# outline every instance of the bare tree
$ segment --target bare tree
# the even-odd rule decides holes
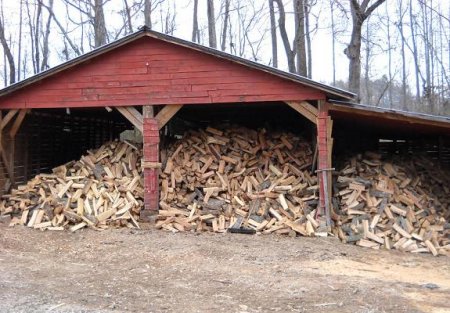
[[[127,0],[123,0],[124,5],[125,17],[126,15],[125,23],[127,26],[129,34],[133,32],[132,20],[131,15],[131,10]],[[145,17],[146,18],[147,18],[146,14]],[[147,25],[146,22],[145,25]]]
[[[403,20],[407,10],[403,10],[403,0],[398,0],[398,22],[396,23],[398,30],[400,34],[401,46],[401,51],[400,49],[402,64],[402,85],[401,100],[402,106],[401,106],[403,110],[407,110],[406,95],[407,82],[406,81],[406,64],[405,45],[404,24]]]
[[[48,60],[49,58],[49,38],[51,30],[52,15],[50,13],[48,16],[44,34],[43,34],[42,55],[42,63],[39,71],[43,71],[49,68]],[[49,0],[48,6],[51,10],[53,7],[53,0]]]
[[[208,24],[209,46],[213,48],[217,48],[216,32],[215,23],[214,3],[213,0],[207,0],[207,12]]]
[[[193,23],[192,36],[191,40],[198,43],[200,40],[199,36],[198,17],[198,0],[194,0],[193,13]]]
[[[352,30],[350,42],[344,52],[347,56],[349,60],[349,89],[353,92],[360,94],[361,61],[360,57],[361,53],[362,27],[364,22],[376,8],[380,6],[385,0],[376,0],[373,4],[369,6],[370,0],[362,0],[361,5],[358,0],[350,0],[350,5],[352,16]]]
[[[295,30],[296,28],[294,44],[296,48],[294,52],[296,52],[297,64],[297,73],[304,76],[308,76],[307,62],[306,57],[305,27],[305,0],[294,0]]]
[[[21,0],[20,2],[19,11],[20,9],[19,18],[19,33],[18,52],[18,56],[17,63],[18,67],[17,72],[17,80],[20,81],[21,79],[21,73],[22,53],[22,35],[23,15],[23,3]]]
[[[278,62],[277,43],[277,39],[276,24],[275,17],[274,4],[274,0],[268,0],[269,2],[270,25],[271,34],[271,38],[272,58],[272,63],[273,67],[277,68],[278,66]]]
[[[221,39],[221,50],[224,51],[225,51],[226,47],[226,42],[228,25],[230,17],[230,0],[225,0],[224,7],[224,12],[223,23]]]
[[[152,27],[152,21],[151,17],[152,7],[152,1],[150,0],[144,0],[144,22],[147,27],[151,29]]]
[[[104,15],[103,6],[103,0],[94,0],[94,5],[93,9],[94,13],[92,20],[94,31],[95,36],[94,37],[95,46],[93,47],[98,47],[103,45],[107,43],[107,33]]]
[[[410,12],[409,11],[410,23],[410,27],[412,43],[412,50],[415,68],[415,72],[416,94],[416,100],[419,101],[421,96],[419,76],[421,75],[420,71],[418,53],[418,49],[416,41],[416,24],[415,17],[413,11],[413,5],[412,0],[410,0],[409,6]]]
[[[0,42],[4,51],[4,55],[8,63],[9,69],[9,83],[11,84],[15,83],[16,79],[16,70],[14,58],[9,44],[6,38],[5,32],[5,28],[3,8],[3,2],[0,2],[1,7],[0,8]],[[5,63],[5,68],[6,66],[6,61]]]
[[[288,36],[286,28],[286,15],[284,7],[282,0],[273,0],[277,3],[278,9],[278,16],[279,14],[278,22],[280,34],[283,42],[287,59],[289,72],[295,73],[296,69],[295,60],[296,50],[295,39],[294,44],[292,48],[291,47]]]
[[[330,12],[331,30],[332,50],[332,63],[333,81],[333,85],[336,85],[336,30],[334,13],[335,9],[334,10],[335,0],[330,0]]]

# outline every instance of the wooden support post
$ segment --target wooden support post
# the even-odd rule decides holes
[[[157,213],[159,206],[159,169],[157,165],[159,164],[159,132],[158,121],[154,118],[153,107],[151,106],[143,106],[143,158],[144,164],[150,164],[151,166],[144,167],[144,210],[141,215],[144,218]]]
[[[15,141],[15,137],[21,126],[27,113],[28,109],[22,109],[20,110],[10,110],[0,121],[0,149],[1,159],[6,169],[10,183],[10,184],[14,184],[15,180],[14,173],[14,167]],[[3,140],[5,135],[5,129],[9,122],[14,121],[9,132],[10,142],[7,147],[3,144]],[[17,112],[19,112],[15,120],[14,119]]]
[[[328,104],[324,101],[319,101],[318,110],[317,134],[318,154],[318,167],[319,189],[320,200],[319,203],[320,210],[322,214],[330,214],[331,210],[331,192],[332,188],[331,183],[331,150],[330,152],[332,142],[331,137],[331,131],[332,125],[328,125],[332,122],[328,115]],[[327,174],[322,174],[325,170]]]

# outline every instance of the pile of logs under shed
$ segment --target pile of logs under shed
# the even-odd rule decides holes
[[[336,194],[335,201],[337,226],[334,231],[342,241],[356,243],[357,245],[377,249],[383,247],[387,249],[394,249],[413,252],[430,252],[434,255],[450,253],[450,175],[436,166],[430,159],[410,157],[406,160],[396,160],[392,162],[382,161],[381,156],[373,153],[367,153],[353,158],[348,163],[340,172],[335,185]]]
[[[334,173],[334,192],[331,230],[316,216],[319,194],[317,176],[311,172],[314,156],[313,150],[307,141],[291,133],[249,129],[240,127],[226,127],[219,129],[209,127],[204,130],[188,131],[182,138],[171,143],[162,152],[160,208],[156,222],[157,228],[175,232],[182,231],[232,232],[313,236],[325,236],[332,233],[345,242],[376,249],[383,248],[414,252],[428,252],[434,255],[450,253],[450,174],[435,167],[430,160],[410,157],[406,160],[388,161],[373,153],[367,153],[350,159],[342,169]],[[0,216],[12,216],[11,225],[23,225],[43,230],[76,230],[87,227],[99,230],[112,226],[138,227],[139,213],[143,206],[143,184],[141,164],[142,149],[127,142],[109,142],[98,149],[90,151],[80,159],[55,168],[52,174],[41,174],[2,198],[0,205]]]
[[[87,226],[98,230],[113,226],[126,226],[132,228],[139,228],[137,220],[143,201],[143,182],[141,178],[141,159],[142,149],[126,142],[111,142],[105,144],[97,150],[90,151],[78,161],[73,161],[55,168],[52,174],[39,174],[25,185],[21,185],[10,194],[2,197],[4,199],[0,203],[0,215],[13,215],[10,225],[23,225],[37,229],[46,230],[62,230],[69,228],[72,232]]]
[[[174,231],[185,231],[189,230],[223,232],[227,231],[272,233],[309,236],[317,231],[320,224],[314,219],[318,200],[318,184],[316,175],[310,175],[313,153],[310,146],[304,139],[289,133],[266,132],[263,128],[257,131],[245,128],[228,127],[222,130],[209,127],[204,130],[190,131],[180,140],[171,145],[168,150],[168,158],[163,161],[162,182],[158,228]]]

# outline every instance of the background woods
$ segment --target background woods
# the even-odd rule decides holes
[[[5,86],[21,80],[135,31],[144,24],[157,31],[186,39],[259,62],[353,91],[358,94],[362,103],[384,107],[450,116],[450,3],[442,0],[221,0],[32,0],[10,1],[0,0],[0,48],[2,52],[0,78]]]

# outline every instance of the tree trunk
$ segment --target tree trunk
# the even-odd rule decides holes
[[[34,54],[35,59],[35,63],[34,72],[35,74],[39,73],[40,69],[40,52],[39,41],[41,26],[42,1],[38,1],[37,6],[37,10],[35,24],[34,29],[35,33],[34,36],[35,44],[34,42],[35,50],[35,56]]]
[[[94,7],[94,18],[93,22],[94,32],[94,42],[95,48],[99,47],[106,44],[107,42],[107,32],[105,22],[103,7],[103,0],[95,0]]]
[[[192,38],[192,42],[196,42],[199,43],[199,38],[198,19],[198,0],[194,0],[193,17],[193,21]]]
[[[208,28],[209,42],[209,46],[213,48],[217,48],[216,32],[215,23],[214,3],[213,0],[207,0],[207,8]]]
[[[305,29],[305,5],[304,0],[294,0],[295,29],[296,29],[295,34],[294,44],[296,48],[297,68],[297,74],[307,77],[308,73],[306,55]]]
[[[406,96],[407,85],[406,78],[406,66],[405,45],[405,39],[403,27],[403,20],[404,14],[402,6],[403,2],[404,1],[400,0],[399,3],[399,12],[398,29],[400,34],[401,40],[401,48],[402,70],[402,79],[401,106],[403,110],[407,110],[408,109],[407,105]]]
[[[280,33],[283,43],[284,46],[287,59],[289,72],[294,73],[296,72],[295,57],[296,52],[295,49],[295,45],[293,49],[291,49],[286,29],[285,20],[285,13],[284,6],[282,0],[273,0],[277,3],[279,11],[279,17],[278,22]]]
[[[420,87],[419,75],[420,71],[418,57],[418,50],[416,40],[415,27],[414,14],[412,4],[412,0],[410,0],[410,22],[411,34],[413,49],[413,54],[415,69],[416,92],[416,101],[420,101],[421,96]]]
[[[364,79],[365,93],[361,90],[360,91],[361,97],[363,101],[367,104],[372,104],[372,105],[376,104],[372,101],[372,93],[370,83],[370,55],[371,49],[369,40],[365,40],[365,58],[364,75]],[[369,27],[368,23],[367,25],[366,23],[366,38],[370,38]]]
[[[353,25],[351,39],[350,43],[344,51],[347,56],[349,60],[349,90],[357,94],[361,93],[360,92],[360,87],[361,65],[361,61],[360,57],[361,51],[361,38],[362,22],[355,21]]]
[[[15,77],[16,79],[16,70],[14,58],[9,45],[6,39],[4,25],[3,10],[3,6],[1,9],[2,16],[0,18],[0,42],[3,48],[4,52],[4,54],[8,63],[9,69],[9,84],[12,84],[16,82]]]
[[[361,65],[361,61],[360,57],[361,53],[361,43],[362,37],[361,32],[363,23],[377,7],[381,5],[386,0],[378,0],[369,7],[368,7],[370,0],[363,0],[362,5],[359,4],[358,0],[350,0],[350,5],[352,16],[352,30],[350,42],[344,52],[347,56],[349,60],[349,90],[359,95],[360,91]]]
[[[332,40],[332,61],[333,81],[333,85],[337,84],[336,83],[336,53],[335,49],[336,41],[336,33],[335,29],[334,12],[334,0],[330,0],[330,10],[331,20]]]
[[[152,1],[150,0],[145,0],[144,5],[144,20],[145,26],[146,26],[150,29],[152,29],[152,22],[151,15],[152,7],[151,9]],[[197,1],[199,0],[195,0]]]
[[[226,43],[227,31],[229,19],[229,14],[230,0],[225,0],[225,4],[224,17],[222,33],[221,40],[221,50],[224,51],[225,51],[226,47]]]
[[[278,66],[277,44],[277,42],[276,23],[275,19],[274,4],[273,5],[274,0],[269,0],[270,23],[271,31],[271,38],[272,58],[272,63],[273,67],[277,68]]]
[[[310,24],[309,14],[310,10],[310,5],[309,0],[305,0],[305,33],[307,52],[306,50],[308,64],[307,65],[307,74],[308,78],[312,78],[312,45],[311,41]]]
[[[389,104],[389,108],[393,108],[393,103],[392,84],[393,80],[392,69],[392,52],[391,31],[391,27],[390,23],[391,23],[388,10],[388,5],[386,1],[386,11],[387,25],[386,29],[387,33],[388,51],[388,69],[389,81],[388,92]]]
[[[49,68],[48,60],[49,54],[49,38],[51,27],[52,16],[53,15],[49,14],[43,39],[43,43],[42,60],[41,69],[39,70],[43,71]],[[49,0],[49,5],[48,5],[52,10],[53,6],[53,0]]]
[[[23,14],[23,3],[21,0],[19,8],[20,12],[19,17],[19,33],[18,48],[18,52],[17,67],[18,65],[17,74],[17,80],[20,81],[21,79],[21,71],[22,51],[22,34]]]
[[[126,24],[128,28],[128,32],[131,33],[133,32],[132,21],[131,15],[130,8],[128,4],[127,0],[123,0],[124,2],[126,17]]]

